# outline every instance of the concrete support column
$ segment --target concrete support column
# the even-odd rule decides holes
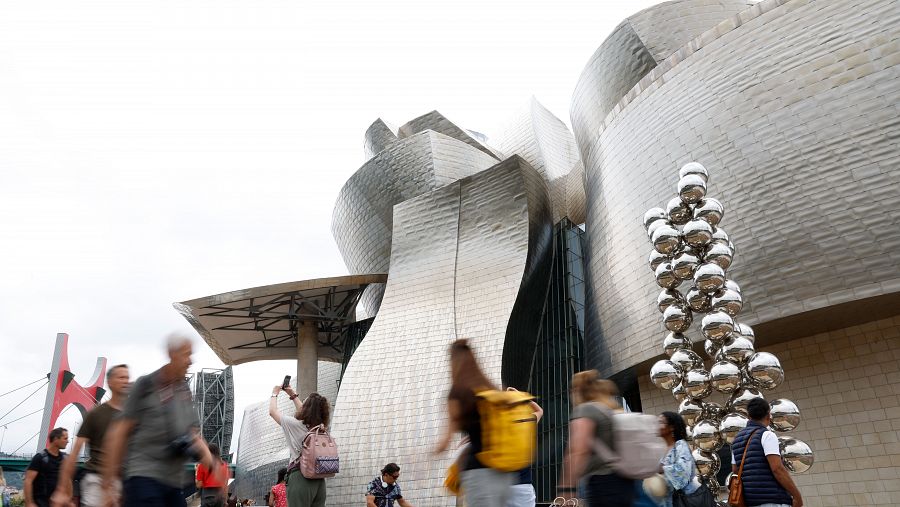
[[[315,322],[303,322],[299,330],[298,337],[297,362],[297,373],[296,380],[297,392],[301,400],[306,398],[310,393],[317,391],[317,381],[318,373],[317,369],[318,361],[317,353],[318,341],[318,329]]]

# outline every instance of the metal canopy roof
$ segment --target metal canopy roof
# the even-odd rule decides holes
[[[315,322],[318,328],[319,360],[340,362],[342,358],[343,329],[354,321],[355,308],[364,289],[370,284],[387,282],[387,274],[367,274],[317,279],[250,288],[173,304],[175,308],[199,333],[225,364],[231,365],[260,360],[297,358],[297,334],[302,323]]]

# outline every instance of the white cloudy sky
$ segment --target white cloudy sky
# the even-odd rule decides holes
[[[161,338],[174,329],[190,329],[170,303],[240,288],[347,273],[329,231],[332,207],[342,183],[363,163],[362,138],[365,128],[378,116],[398,125],[435,108],[463,126],[491,135],[533,95],[567,123],[571,93],[583,66],[608,33],[625,17],[656,2],[647,0],[487,1],[206,1],[182,1],[0,2],[0,394],[49,372],[55,333],[70,333],[72,366],[81,382],[90,377],[97,354],[132,365],[134,374],[148,373],[164,362]],[[269,387],[295,368],[288,362],[244,364],[235,369],[237,423],[246,404],[266,399]],[[2,451],[34,452],[40,414],[1,427]],[[222,366],[213,353],[198,339],[195,368]],[[1,421],[0,425],[41,407],[43,390]],[[31,388],[0,398],[0,415],[11,409]],[[81,420],[74,408],[61,419],[70,428]]]

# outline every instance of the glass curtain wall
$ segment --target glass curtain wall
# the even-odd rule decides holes
[[[538,427],[537,456],[532,467],[534,484],[538,502],[549,502],[554,499],[568,433],[568,421],[571,408],[569,399],[570,383],[573,374],[583,369],[583,349],[585,289],[582,244],[584,232],[582,228],[572,223],[568,219],[564,219],[555,226],[553,268],[533,364],[530,390],[544,410],[544,416]]]

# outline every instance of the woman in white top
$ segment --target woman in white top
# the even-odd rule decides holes
[[[283,388],[279,385],[274,387],[270,398],[269,415],[282,427],[290,454],[290,462],[286,479],[288,507],[324,507],[326,500],[325,479],[307,479],[299,472],[299,459],[303,442],[310,428],[322,425],[327,428],[330,421],[330,408],[327,399],[316,393],[312,393],[302,402],[298,400],[298,396],[291,387]],[[296,411],[293,417],[283,416],[277,408],[277,397],[281,391],[286,392],[295,405]]]

